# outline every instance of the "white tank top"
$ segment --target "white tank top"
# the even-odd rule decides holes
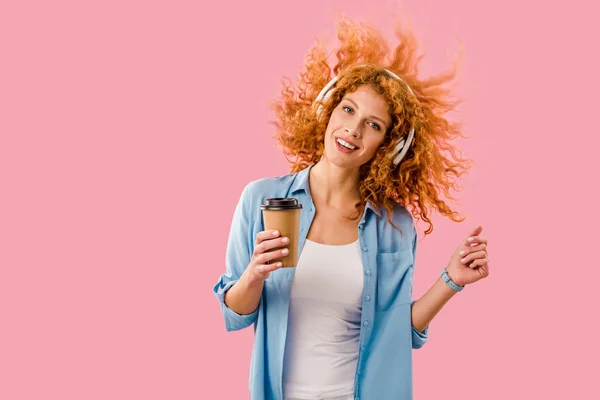
[[[363,269],[359,241],[346,245],[326,245],[306,240],[298,261],[291,288],[288,325],[283,372],[284,398],[313,399],[327,399],[342,396],[351,396],[354,391],[354,381],[359,350],[359,341],[363,284]]]

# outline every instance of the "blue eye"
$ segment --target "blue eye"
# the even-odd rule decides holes
[[[381,127],[376,123],[372,122],[368,123],[370,124],[372,128],[378,131],[382,130],[381,129]]]
[[[344,105],[343,110],[348,113],[352,113],[353,111],[351,107],[345,106]]]

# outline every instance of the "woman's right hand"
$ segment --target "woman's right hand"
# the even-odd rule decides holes
[[[257,234],[253,255],[250,263],[247,268],[250,274],[251,279],[257,281],[264,281],[269,277],[270,273],[282,267],[281,261],[273,262],[273,261],[287,255],[289,251],[287,248],[280,248],[289,244],[289,238],[285,237],[280,237],[279,231],[262,231]]]

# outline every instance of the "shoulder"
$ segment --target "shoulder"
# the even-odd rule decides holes
[[[293,181],[296,174],[286,174],[288,175],[269,177],[261,178],[247,183],[244,189],[244,192],[249,195],[254,195],[258,193],[268,192],[274,189],[290,186]]]
[[[260,204],[265,198],[274,197],[286,197],[287,194],[290,188],[294,183],[298,174],[299,173],[291,173],[285,175],[261,178],[251,181],[245,185],[242,194],[241,199],[244,204],[253,205]]]
[[[399,228],[403,231],[413,232],[414,228],[414,221],[413,217],[409,211],[403,206],[395,202],[392,212],[391,217],[391,221]],[[387,222],[388,218],[388,214],[387,210],[383,207],[380,208],[381,214],[381,222]]]
[[[264,194],[265,193],[269,193],[275,190],[280,190],[284,188],[288,188],[294,181],[295,177],[298,174],[296,173],[279,176],[267,177],[258,179],[247,183],[244,189],[244,194],[251,197]]]
[[[414,219],[410,212],[403,206],[399,204],[395,204],[392,210],[390,221],[394,224],[392,226],[388,219],[388,212],[384,207],[380,207],[381,215],[378,220],[380,235],[380,243],[383,248],[396,248],[400,243],[400,246],[412,247],[417,237],[417,233]]]

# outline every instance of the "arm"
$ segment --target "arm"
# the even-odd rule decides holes
[[[412,304],[411,312],[412,322],[412,326],[419,331],[422,332],[427,328],[429,324],[447,302],[457,293],[452,289],[440,278],[438,278],[432,287],[419,299]]]
[[[247,268],[240,278],[225,294],[224,301],[227,307],[241,315],[246,315],[251,314],[258,309],[264,284],[264,280],[256,279],[252,279],[248,272]]]
[[[287,255],[288,249],[282,249],[272,250],[290,243],[288,238],[279,238],[279,231],[264,231],[257,234],[256,244],[251,261],[239,279],[225,294],[224,300],[227,306],[239,314],[250,314],[254,312],[259,305],[265,279],[268,278],[271,272],[282,267],[282,262],[270,263],[278,258]]]
[[[482,227],[478,226],[468,237],[464,239],[453,255],[446,269],[451,279],[457,284],[461,286],[472,283],[489,275],[487,255],[487,240],[478,236],[482,232]],[[420,332],[424,331],[432,320],[448,301],[457,293],[440,278],[438,278],[432,287],[419,299],[413,302],[411,310],[412,327]],[[416,234],[415,236],[415,249],[416,247]]]
[[[287,238],[279,238],[279,233],[267,232],[259,232],[254,240],[254,231],[249,219],[253,205],[251,199],[250,184],[244,190],[235,210],[227,247],[226,262],[226,273],[221,278],[213,290],[221,305],[227,331],[242,329],[250,325],[256,320],[265,279],[269,276],[270,272],[281,267],[281,262],[269,263],[277,258],[286,255],[286,250],[268,251],[283,246],[287,243]]]
[[[233,218],[230,230],[226,253],[226,272],[220,278],[218,282],[213,289],[216,297],[220,303],[222,313],[224,318],[226,330],[230,331],[242,329],[250,325],[256,320],[258,311],[256,307],[250,313],[237,312],[226,304],[225,297],[230,289],[240,280],[246,268],[250,261],[250,255],[252,251],[252,225],[249,219],[250,203],[251,203],[250,184],[244,188],[244,189],[234,212]],[[245,311],[238,308],[237,311]]]

